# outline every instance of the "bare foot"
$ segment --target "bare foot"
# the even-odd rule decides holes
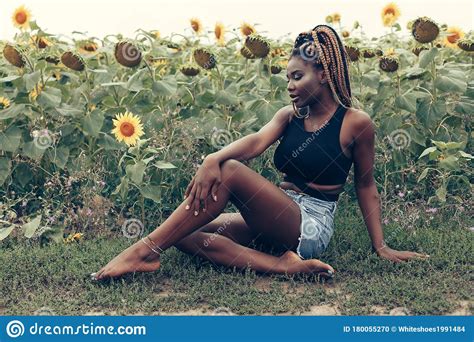
[[[283,254],[280,258],[288,274],[296,274],[300,273],[313,274],[319,274],[324,275],[328,277],[332,277],[335,272],[333,268],[329,265],[317,259],[313,259],[303,260],[294,252],[289,250]]]
[[[149,272],[156,271],[160,266],[160,259],[159,255],[150,250],[143,242],[139,241],[126,249],[110,261],[107,265],[97,272],[90,275],[95,280],[101,280],[109,278],[116,278],[126,273],[135,272]]]

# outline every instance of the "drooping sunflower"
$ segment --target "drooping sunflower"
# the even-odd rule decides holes
[[[120,143],[122,141],[129,146],[133,146],[136,145],[138,139],[144,134],[142,125],[139,117],[130,112],[126,111],[125,113],[120,113],[116,115],[115,119],[113,119],[114,128],[112,132]]]
[[[448,27],[446,34],[443,41],[445,46],[455,49],[458,48],[457,44],[458,40],[463,38],[464,37],[464,33],[460,28],[456,27]]]
[[[196,63],[201,67],[207,70],[214,68],[216,65],[216,58],[215,56],[209,49],[205,48],[198,48],[193,51],[193,57]]]
[[[28,29],[31,18],[31,12],[26,8],[23,5],[17,8],[16,8],[12,16],[12,20],[15,27],[17,27],[21,29]]]
[[[474,50],[474,39],[473,39],[470,37],[464,37],[466,38],[459,39],[457,43],[458,47],[465,51],[469,52],[473,52]]]
[[[341,15],[338,13],[333,13],[332,16],[332,23],[336,23],[335,24],[340,22],[341,18]]]
[[[19,68],[23,67],[25,64],[25,60],[24,53],[23,49],[17,46],[13,46],[9,44],[6,44],[3,50],[3,54],[5,58],[9,62],[13,65]]]
[[[398,6],[394,3],[392,2],[388,4],[382,9],[381,17],[382,17],[383,24],[384,26],[389,27],[393,26],[400,16],[401,13]]]
[[[3,109],[5,109],[9,107],[10,105],[10,101],[9,99],[4,97],[0,97],[0,110]]]
[[[80,56],[75,53],[71,51],[66,51],[68,52],[63,53],[61,57],[61,62],[67,67],[73,70],[78,71],[82,71],[85,69],[85,65],[83,60]]]
[[[245,47],[249,49],[252,54],[259,58],[264,58],[269,54],[270,50],[270,42],[265,38],[257,34],[253,34],[248,36],[247,35],[245,42]]]
[[[191,26],[193,30],[196,34],[200,34],[202,32],[203,28],[201,21],[197,18],[191,18],[190,21]]]
[[[379,61],[379,65],[380,69],[386,72],[391,73],[397,71],[399,67],[399,58],[394,49],[393,48],[389,48],[380,59]]]
[[[417,42],[422,43],[428,43],[434,41],[437,37],[439,33],[439,28],[437,24],[431,19],[427,17],[420,17],[413,22],[411,28],[413,36]]]
[[[219,46],[224,46],[225,44],[224,38],[225,32],[225,27],[222,23],[218,22],[219,23],[216,23],[214,31],[216,39]]]
[[[241,27],[240,25],[240,30],[243,36],[248,36],[256,32],[255,27],[250,24],[246,22],[242,22]]]
[[[40,49],[44,49],[47,47],[51,46],[53,44],[45,37],[39,37],[35,35],[31,37],[33,41],[35,46],[36,46]]]
[[[91,41],[86,41],[79,45],[79,52],[86,55],[91,54],[97,51],[98,47],[98,46],[95,42]]]

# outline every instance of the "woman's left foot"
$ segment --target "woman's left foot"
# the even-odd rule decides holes
[[[124,274],[132,272],[152,272],[157,270],[160,266],[160,256],[154,252],[146,245],[140,241],[139,241],[126,249],[109,262],[107,265],[97,272],[91,274],[92,280],[104,280],[110,278],[114,278],[122,276]]]

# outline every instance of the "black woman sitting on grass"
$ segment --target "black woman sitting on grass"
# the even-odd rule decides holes
[[[242,269],[249,268],[261,273],[292,274],[318,274],[324,277],[332,277],[335,272],[332,266],[316,259],[327,247],[334,230],[334,216],[339,195],[342,191],[350,168],[354,164],[355,186],[359,205],[372,242],[372,247],[379,257],[397,262],[430,256],[414,252],[393,250],[384,243],[381,219],[379,196],[373,176],[374,160],[374,125],[368,114],[352,107],[347,55],[342,43],[334,29],[325,25],[318,25],[312,31],[302,33],[297,37],[287,67],[288,91],[293,103],[278,110],[272,119],[256,133],[250,134],[207,156],[187,187],[184,200],[162,224],[147,236],[126,249],[91,277],[96,280],[118,277],[126,273],[156,271],[160,266],[160,253],[173,246],[193,256],[197,255],[216,264]],[[287,176],[278,187],[240,162],[259,156],[277,140],[281,140],[274,154],[274,165]],[[256,241],[268,244],[281,253],[278,257],[249,247]],[[223,213],[229,200],[238,208],[239,213]]]

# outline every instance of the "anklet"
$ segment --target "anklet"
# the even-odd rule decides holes
[[[162,248],[161,248],[147,235],[146,237],[153,246],[161,252],[164,252]]]
[[[160,252],[159,252],[154,248],[147,243],[144,239],[143,237],[141,240],[141,241],[156,254],[159,255],[160,255]]]

